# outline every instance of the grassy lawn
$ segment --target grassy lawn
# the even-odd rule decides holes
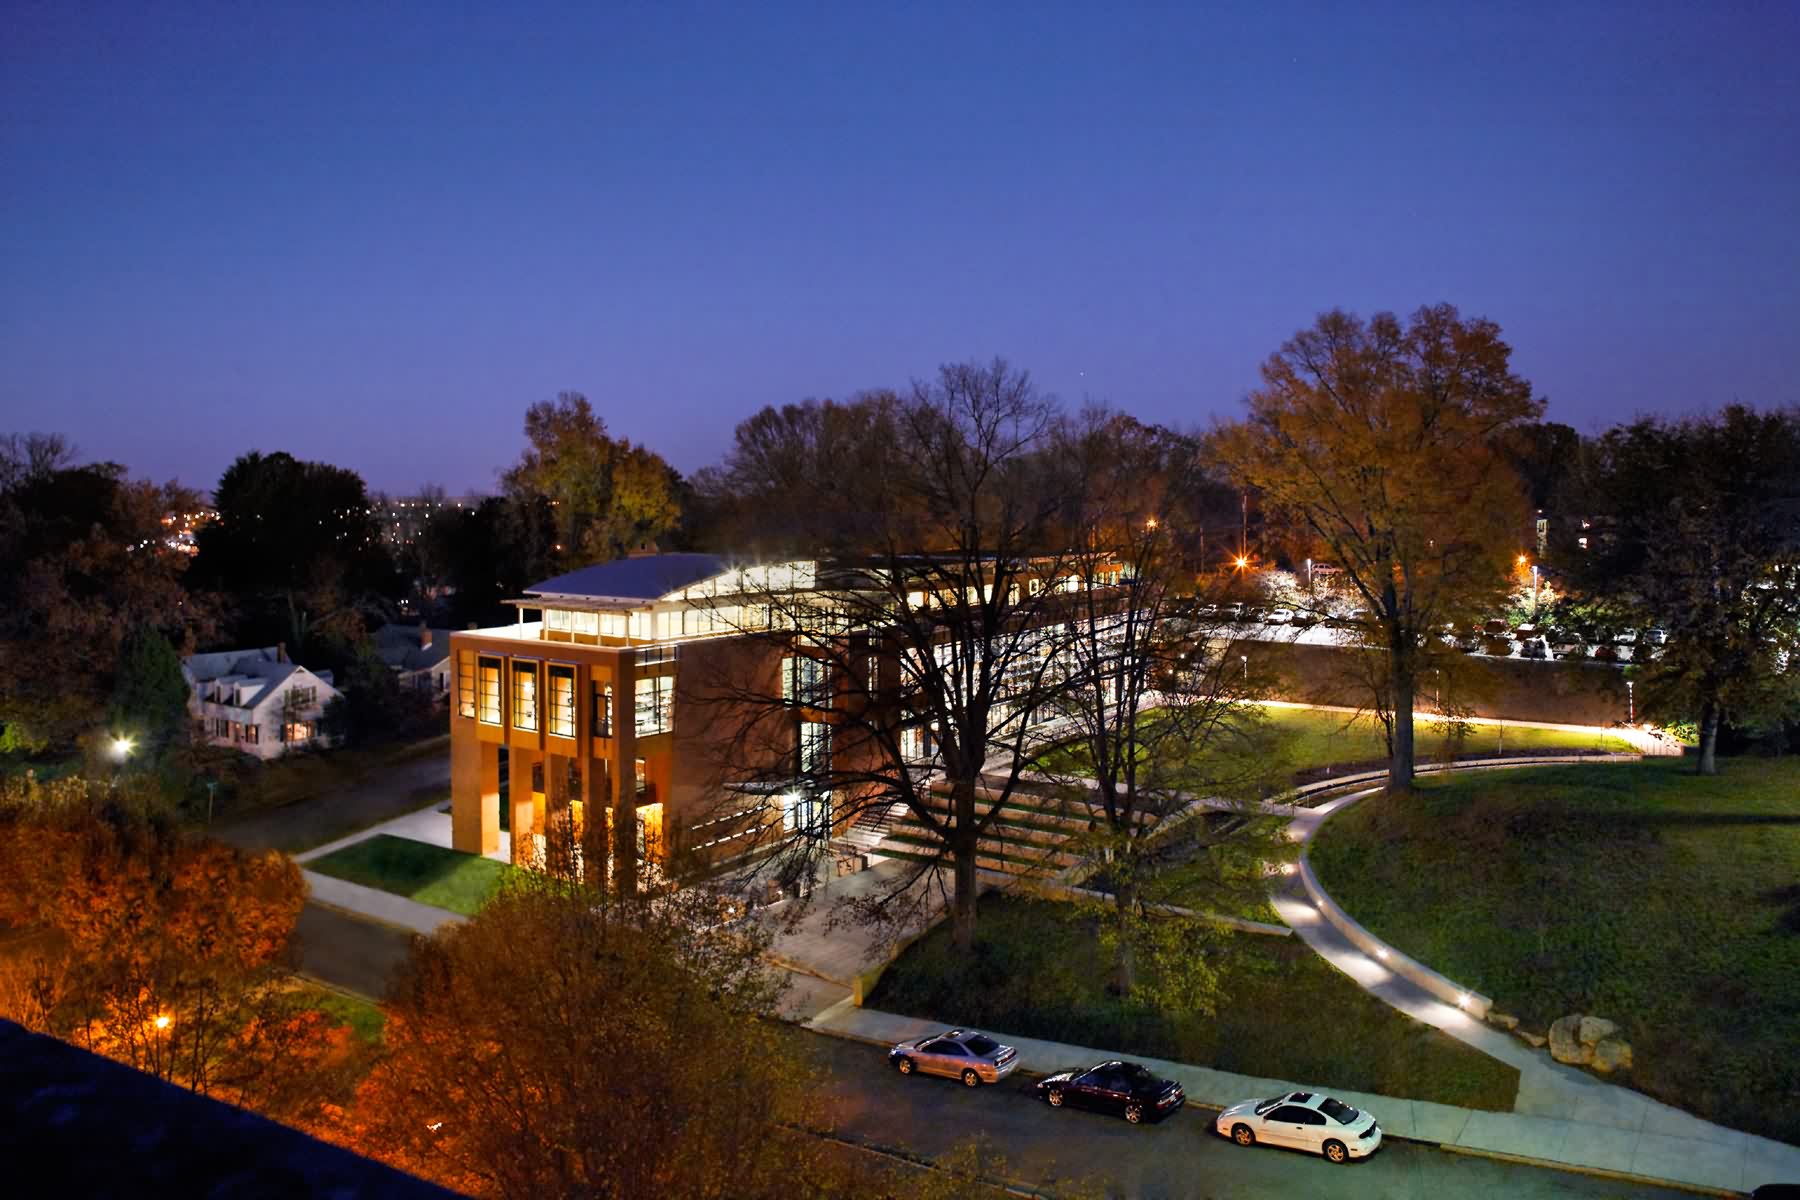
[[[375,1043],[381,1040],[386,1016],[380,1007],[367,1001],[325,987],[303,982],[295,989],[307,1007],[318,1010],[334,1021],[349,1026],[355,1035],[364,1042]]]
[[[1487,994],[1539,1033],[1555,1018],[1578,1011],[1614,1019],[1633,1046],[1635,1066],[1623,1082],[1711,1120],[1789,1141],[1800,1140],[1800,766],[1793,759],[1724,759],[1719,777],[1688,775],[1682,762],[1548,767],[1424,783],[1414,799],[1397,807],[1372,798],[1327,822],[1313,846],[1311,860],[1332,896],[1371,930],[1448,976]]]
[[[1388,754],[1382,727],[1374,716],[1312,709],[1247,708],[1233,730],[1219,736],[1194,765],[1200,778],[1248,778],[1234,759],[1258,761],[1263,778],[1285,780],[1302,771],[1355,764],[1381,765]],[[1470,723],[1460,741],[1436,721],[1415,720],[1416,758],[1422,763],[1447,757],[1519,752],[1630,751],[1634,748],[1620,738],[1601,733]],[[1087,757],[1081,750],[1065,746],[1049,750],[1040,761],[1053,773],[1079,772]],[[1155,711],[1140,716],[1140,721],[1155,721]]]
[[[477,912],[517,868],[480,856],[470,855],[405,838],[381,834],[356,843],[305,864],[307,869],[400,895],[416,901],[470,916]]]
[[[1158,1057],[1247,1074],[1509,1112],[1517,1092],[1518,1072],[1388,1008],[1295,940],[1246,935],[1233,939],[1225,980],[1226,997],[1215,1017],[1126,1006],[1105,992],[1106,969],[1091,929],[1068,918],[1065,904],[990,896],[981,901],[977,950],[972,962],[955,955],[944,925],[911,947],[884,973],[868,1003],[878,1009],[1130,1054]],[[1327,1037],[1318,1014],[1331,1013]]]
[[[1285,762],[1292,772],[1342,763],[1371,762],[1386,758],[1387,750],[1382,728],[1374,716],[1304,709],[1269,708],[1264,710]],[[1440,759],[1448,755],[1485,755],[1498,753],[1603,750],[1629,752],[1633,748],[1621,739],[1610,735],[1471,722],[1463,739],[1457,743],[1437,721],[1415,720],[1415,743],[1418,760]]]

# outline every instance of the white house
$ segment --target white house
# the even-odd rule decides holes
[[[198,654],[183,659],[183,673],[190,686],[190,710],[199,725],[199,736],[211,744],[230,747],[265,760],[278,757],[293,748],[321,744],[318,726],[325,705],[340,694],[333,685],[331,672],[316,673],[287,659],[283,644],[270,647]]]

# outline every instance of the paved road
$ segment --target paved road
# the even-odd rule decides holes
[[[1336,1167],[1310,1155],[1269,1148],[1242,1149],[1210,1134],[1210,1110],[1189,1107],[1156,1126],[1134,1127],[1116,1118],[1084,1112],[1052,1112],[1031,1093],[1029,1080],[1010,1079],[997,1087],[970,1091],[954,1081],[902,1076],[886,1068],[881,1048],[810,1034],[811,1050],[828,1072],[832,1115],[842,1136],[927,1156],[942,1155],[967,1138],[981,1137],[1005,1162],[1000,1174],[1050,1191],[1056,1182],[1085,1179],[1102,1183],[1109,1196],[1190,1200],[1285,1197],[1403,1200],[1544,1200],[1580,1197],[1689,1197],[1688,1193],[1450,1153],[1420,1145],[1390,1141],[1373,1158]]]
[[[390,979],[407,955],[412,935],[399,929],[310,902],[303,909],[293,935],[300,957],[300,970],[336,986],[377,1000],[384,996]]]
[[[433,738],[398,761],[375,767],[353,784],[274,809],[250,814],[215,825],[209,833],[222,840],[249,850],[276,849],[293,854],[415,810],[449,792],[450,760],[447,738]]]

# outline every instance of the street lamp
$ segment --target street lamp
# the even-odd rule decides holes
[[[121,735],[113,737],[110,748],[112,755],[118,762],[122,763],[128,759],[135,747],[135,740],[128,736]]]
[[[1242,655],[1240,656],[1243,669],[1244,678],[1247,683],[1247,655]]]

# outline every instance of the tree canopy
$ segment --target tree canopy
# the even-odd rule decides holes
[[[178,647],[209,634],[213,627],[213,601],[184,587],[189,558],[164,544],[163,515],[198,507],[197,497],[180,487],[126,479],[124,468],[110,463],[75,465],[73,450],[57,436],[33,435],[0,440],[0,582],[0,751],[67,752],[82,735],[99,735],[125,639],[135,632],[156,632]]]
[[[1413,767],[1412,711],[1417,678],[1438,645],[1435,634],[1444,623],[1485,614],[1495,606],[1505,584],[1506,568],[1529,529],[1520,481],[1499,447],[1508,430],[1543,411],[1527,382],[1511,372],[1511,350],[1492,321],[1464,318],[1450,304],[1421,308],[1404,322],[1387,312],[1365,319],[1334,309],[1282,345],[1262,366],[1262,386],[1248,395],[1246,420],[1219,429],[1214,445],[1241,485],[1260,491],[1264,508],[1318,558],[1338,567],[1374,616],[1363,637],[1387,652],[1378,707],[1393,714],[1390,789],[1410,789]]]
[[[238,607],[232,641],[241,646],[285,640],[295,661],[304,661],[310,651],[321,651],[332,660],[352,646],[402,591],[362,478],[349,469],[296,459],[290,454],[253,451],[237,458],[223,474],[213,497],[219,517],[198,531],[194,582],[230,595]]]
[[[1701,740],[1699,770],[1715,772],[1715,749],[1721,723],[1793,720],[1800,712],[1800,408],[1761,412],[1733,404],[1715,415],[1678,420],[1644,418],[1610,431],[1596,442],[1588,475],[1591,532],[1589,552],[1572,557],[1584,588],[1626,622],[1666,627],[1669,640],[1653,660],[1634,666],[1647,714],[1698,726]]]
[[[502,474],[503,490],[516,507],[547,506],[553,536],[545,564],[552,571],[615,558],[670,534],[680,521],[678,476],[660,456],[625,439],[613,439],[585,396],[576,392],[561,392],[556,400],[534,403],[527,411],[523,427],[528,445],[517,463]]]

